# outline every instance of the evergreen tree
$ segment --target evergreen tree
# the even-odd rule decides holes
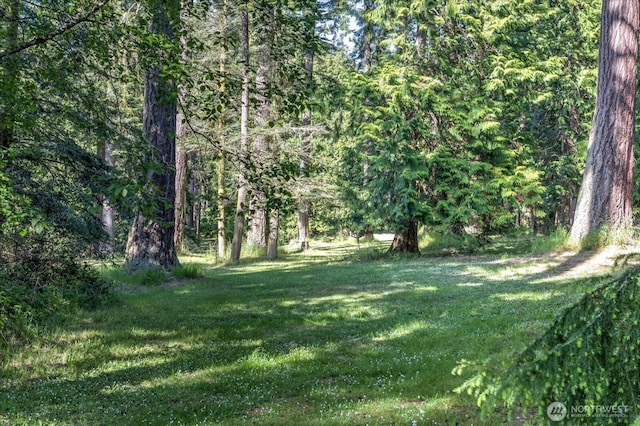
[[[151,148],[151,159],[158,166],[149,172],[149,194],[153,198],[149,214],[138,213],[132,225],[127,243],[126,262],[133,271],[156,266],[171,270],[178,262],[174,240],[175,200],[175,150],[177,99],[177,89],[176,76],[169,73],[170,67],[180,63],[181,44],[177,41],[176,26],[180,21],[180,2],[176,0],[166,1],[149,0],[148,6],[151,17],[149,26],[150,44],[147,48],[144,102],[144,136]]]
[[[604,0],[602,6],[597,95],[597,102],[590,137],[585,170],[571,233],[571,240],[575,243],[580,243],[588,234],[606,226],[614,233],[627,231],[632,224],[634,146],[635,140],[635,108],[638,50],[638,32],[640,16],[640,2],[636,1]]]

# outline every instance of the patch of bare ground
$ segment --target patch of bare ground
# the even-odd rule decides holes
[[[536,255],[498,260],[493,264],[503,266],[519,275],[537,275],[542,278],[547,277],[551,279],[575,279],[602,276],[618,272],[628,266],[640,264],[640,246],[609,246],[599,251],[572,251],[568,250],[541,255]]]

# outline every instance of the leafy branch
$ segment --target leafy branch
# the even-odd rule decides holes
[[[84,15],[72,21],[66,22],[54,31],[48,34],[35,37],[28,41],[9,49],[0,52],[0,60],[10,56],[14,55],[32,47],[46,43],[58,37],[77,26],[88,21],[111,0],[102,0]]]

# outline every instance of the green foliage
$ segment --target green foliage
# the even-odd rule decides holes
[[[581,174],[577,159],[579,147],[585,141],[593,105],[593,57],[598,44],[593,32],[599,11],[595,4],[584,10],[576,3],[562,4],[523,2],[510,6],[481,3],[460,7],[454,1],[444,5],[434,2],[426,14],[420,2],[383,2],[377,3],[362,19],[362,37],[367,30],[376,48],[375,65],[361,72],[346,72],[340,77],[345,96],[342,107],[349,112],[340,116],[337,175],[344,202],[352,209],[356,229],[371,226],[402,228],[412,217],[427,224],[445,227],[456,234],[469,233],[490,234],[504,232],[515,225],[547,230],[569,222],[571,197],[575,197]],[[572,45],[572,56],[567,67],[566,43]]]
[[[166,283],[169,279],[169,274],[161,267],[152,267],[133,272],[125,265],[119,268],[109,270],[105,273],[108,278],[119,283],[130,286],[158,286]]]
[[[195,264],[182,264],[177,266],[171,270],[171,275],[176,278],[190,279],[194,279],[203,277],[203,270],[201,265]]]
[[[543,254],[552,252],[567,248],[569,233],[567,229],[561,227],[556,229],[547,236],[532,237],[531,252],[535,254]]]
[[[78,309],[95,309],[113,304],[117,301],[112,282],[103,278],[91,265],[77,261],[75,253],[68,251],[69,246],[64,243],[64,238],[58,235],[55,239],[49,239],[51,235],[42,235],[21,237],[13,252],[3,251],[0,257],[3,261],[0,271],[0,281],[3,285],[0,289],[0,346],[24,342],[36,336],[42,328],[53,324],[55,319]]]
[[[528,347],[502,376],[479,376],[466,384],[471,388],[475,387],[478,402],[488,414],[499,401],[511,410],[535,408],[543,415],[550,403],[556,401],[563,402],[566,406],[609,407],[624,407],[621,417],[600,416],[598,412],[592,412],[588,419],[590,424],[630,423],[632,417],[640,408],[637,392],[640,387],[640,328],[638,324],[640,313],[637,301],[640,296],[640,269],[634,268],[586,295],[574,305],[563,313],[545,333]]]

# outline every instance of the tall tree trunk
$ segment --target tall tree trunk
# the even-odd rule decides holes
[[[188,173],[186,148],[178,144],[176,147],[176,162],[175,168],[176,172],[175,181],[175,190],[176,194],[175,201],[175,218],[174,243],[177,251],[181,252],[183,248],[187,218],[187,206]],[[178,113],[178,125],[177,137],[184,136],[184,131],[179,129],[184,127],[181,123],[182,117],[182,113]]]
[[[268,158],[269,146],[269,137],[266,133],[271,116],[271,104],[267,92],[268,83],[272,68],[272,49],[274,28],[273,21],[273,9],[264,10],[263,20],[258,33],[258,46],[256,77],[255,85],[257,106],[254,118],[256,133],[253,140],[253,161],[264,161]],[[267,199],[261,184],[252,187],[251,208],[251,215],[247,237],[247,245],[257,247],[266,247],[267,241]],[[257,165],[262,168],[265,165]]]
[[[152,149],[152,160],[160,165],[160,169],[149,173],[153,209],[151,217],[144,217],[140,212],[135,218],[129,233],[125,260],[132,270],[140,270],[155,266],[170,269],[177,265],[178,261],[174,243],[175,195],[175,145],[177,102],[176,84],[162,76],[161,67],[169,64],[160,64],[147,68],[145,75],[143,126],[144,135]],[[152,14],[150,29],[150,33],[174,39],[174,30],[172,26],[179,17],[179,10],[171,10],[172,6],[179,9],[179,3],[151,0],[148,5]],[[180,58],[168,58],[172,61]],[[160,58],[160,52],[156,52]]]
[[[226,251],[226,218],[225,214],[226,202],[225,171],[225,156],[223,148],[226,144],[224,132],[225,119],[226,109],[223,105],[218,118],[217,128],[219,133],[219,138],[220,148],[218,153],[217,170],[217,193],[216,197],[217,217],[217,253],[219,259],[223,259]],[[221,79],[219,90],[221,96],[224,100],[226,89],[226,49],[223,42],[221,49],[219,68]],[[226,34],[227,28],[227,8],[226,1],[222,1],[222,19],[223,21],[221,30]]]
[[[309,218],[310,202],[303,192],[299,201],[297,226],[298,234],[298,241],[303,251],[309,249],[309,242],[308,240],[310,232]],[[311,143],[310,145],[311,132],[307,129],[311,124],[311,112],[308,108],[303,112],[302,121],[303,128],[305,128],[301,143],[300,177],[303,182],[308,176],[308,164],[311,153]],[[309,90],[312,85],[314,62],[314,51],[312,47],[308,47],[305,58],[306,85]],[[310,30],[312,38],[314,34],[315,20]]]
[[[182,252],[184,248],[186,222],[187,202],[188,170],[186,139],[188,128],[186,121],[185,108],[187,101],[187,87],[183,85],[179,87],[178,100],[179,105],[176,120],[176,137],[175,186],[175,212],[174,243],[177,252]],[[182,35],[180,41],[182,48],[181,57],[183,65],[188,63],[189,50],[186,36]],[[187,13],[186,8],[181,1],[181,20],[187,19]]]
[[[638,32],[640,17],[640,0],[604,0],[602,6],[601,26],[596,108],[589,140],[586,165],[570,237],[572,243],[579,244],[589,233],[607,225],[612,233],[616,233],[630,227],[632,222],[635,106],[638,48]]]
[[[374,56],[373,47],[373,43],[375,35],[374,26],[368,17],[363,30],[363,71],[365,74],[370,72],[373,66],[373,60]],[[374,142],[370,140],[366,140],[363,147],[365,155],[362,166],[363,172],[363,187],[368,186],[370,179],[370,171],[371,165],[368,158],[374,150]],[[370,224],[366,224],[365,228],[361,230],[362,238],[369,241],[373,239],[373,229]],[[376,4],[371,0],[364,0],[364,10],[363,14],[366,16],[376,8]],[[371,106],[372,102],[368,96],[364,100],[365,106]],[[365,122],[370,119],[366,113],[364,119]]]
[[[113,209],[108,200],[104,195],[100,195],[100,210],[99,215],[104,233],[105,238],[98,242],[98,256],[107,256],[113,253],[114,249],[114,232]],[[113,166],[113,162],[111,154],[111,148],[109,142],[103,140],[98,143],[97,153],[99,157],[105,161],[109,166]]]
[[[405,228],[400,230],[395,233],[393,241],[389,251],[392,252],[419,253],[418,232],[418,227],[416,219],[411,219]]]
[[[243,77],[241,108],[241,116],[240,125],[241,135],[239,155],[239,187],[237,195],[237,201],[234,225],[230,262],[234,263],[238,262],[240,258],[246,212],[247,184],[246,179],[246,173],[248,146],[248,127],[249,105],[249,19],[247,10],[243,9],[241,13],[241,24],[242,62],[242,79]]]

